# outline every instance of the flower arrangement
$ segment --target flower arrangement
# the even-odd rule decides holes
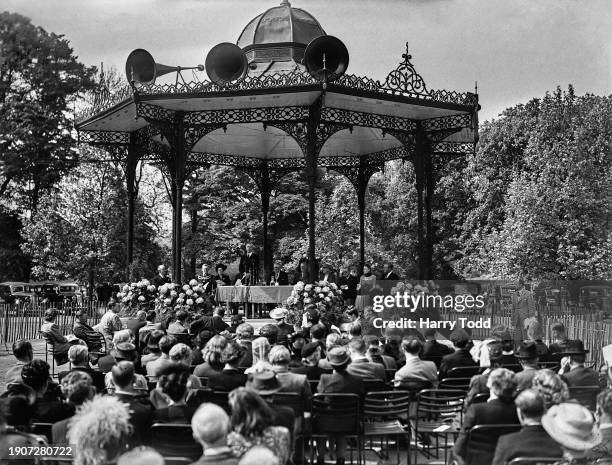
[[[122,291],[117,294],[117,297],[120,302],[122,316],[130,316],[134,314],[139,310],[148,310],[154,307],[157,294],[157,288],[146,279],[139,280],[140,281],[124,285]]]
[[[157,299],[157,306],[164,314],[168,309],[172,309],[178,306],[191,311],[197,310],[203,308],[207,300],[203,287],[196,279],[192,279],[189,283],[182,286],[180,284],[170,283],[160,286]]]
[[[312,304],[316,305],[322,320],[328,320],[335,323],[336,317],[341,314],[344,306],[344,301],[342,297],[342,292],[335,283],[329,283],[326,281],[321,281],[310,284],[306,284],[300,281],[294,287],[286,302],[289,309],[287,320],[289,324],[297,325],[301,324],[305,306]]]

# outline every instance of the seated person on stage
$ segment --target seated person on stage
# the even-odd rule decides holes
[[[87,373],[83,371],[70,371],[61,381],[61,389],[64,396],[67,401],[75,410],[86,401],[93,399],[97,389],[93,386],[91,376]],[[67,434],[68,428],[68,424],[71,418],[71,417],[54,423],[52,427],[52,436],[53,444],[68,444]]]
[[[176,311],[176,320],[169,325],[167,333],[170,335],[188,334],[188,329],[186,322],[189,316],[189,313],[183,310]]]
[[[366,345],[362,338],[352,338],[348,344],[348,349],[350,353],[351,362],[347,368],[347,372],[362,379],[368,379],[384,381],[386,380],[386,373],[383,365],[378,363],[373,363],[368,360],[366,356]]]
[[[100,352],[102,349],[102,345],[100,338],[101,333],[99,333],[92,328],[88,323],[88,316],[86,310],[81,309],[77,311],[75,315],[76,317],[73,327],[73,334],[79,339],[85,342],[90,352]],[[92,364],[96,361],[92,359]]]
[[[310,278],[310,274],[308,268],[308,262],[305,260],[300,260],[299,266],[295,273],[293,281],[293,286],[299,282],[306,284],[310,283],[311,279]]]
[[[157,267],[157,271],[158,271],[157,275],[152,279],[152,284],[157,288],[158,288],[163,285],[171,282],[171,280],[169,276],[168,275],[168,270],[165,265],[162,264]]]
[[[422,358],[425,360],[430,360],[434,362],[437,368],[440,366],[442,357],[453,353],[453,349],[446,345],[439,343],[436,339],[436,329],[429,328],[424,331],[425,342],[423,348]]]
[[[404,338],[401,344],[401,348],[405,355],[406,363],[395,373],[394,382],[395,389],[402,389],[411,390],[437,387],[438,380],[436,367],[434,362],[422,360],[419,356],[423,346],[420,340],[413,338]]]
[[[5,375],[5,380],[7,384],[12,383],[18,383],[22,381],[21,374],[22,367],[33,360],[33,349],[31,343],[25,340],[18,340],[13,343],[12,350],[13,355],[17,360],[14,366],[6,370]]]
[[[93,385],[99,393],[104,392],[105,386],[104,375],[101,371],[92,369],[89,364],[89,355],[87,346],[81,345],[73,345],[69,350],[68,354],[72,367],[70,371],[59,372],[58,377],[59,381],[61,382],[65,376],[76,371],[88,374],[91,377]]]
[[[561,458],[562,452],[558,445],[543,428],[541,421],[545,411],[543,399],[537,391],[531,389],[526,389],[519,394],[515,401],[521,427],[521,431],[501,436],[498,440],[492,465],[505,465],[515,458],[522,457],[538,457]]]
[[[209,266],[206,262],[201,265],[201,275],[197,276],[197,280],[199,281],[203,288],[206,294],[211,294],[215,291],[216,287],[216,283],[215,279],[209,272]]]
[[[34,359],[29,363],[23,366],[21,375],[23,383],[30,387],[34,391],[35,396],[32,419],[36,422],[48,422],[53,423],[69,417],[74,413],[74,409],[64,402],[57,384],[53,383],[49,376],[49,365],[43,360]]]
[[[207,387],[217,391],[230,391],[238,387],[244,386],[248,377],[238,369],[244,350],[241,345],[234,341],[229,341],[223,350],[221,356],[221,362],[225,364],[223,370],[219,373],[212,374],[209,378]]]
[[[191,465],[238,465],[238,459],[234,454],[228,445],[227,440],[228,433],[230,432],[230,419],[226,412],[220,407],[211,403],[202,403],[192,417],[191,424],[194,439],[203,446],[204,454],[200,459]]]
[[[161,372],[156,389],[168,399],[165,405],[160,405],[155,402],[151,402],[157,407],[153,412],[153,422],[176,423],[182,424],[189,423],[195,411],[196,407],[187,404],[186,401],[189,390],[190,374],[188,366],[182,364],[176,363],[165,367]],[[151,397],[154,398],[152,390]]]
[[[456,329],[451,334],[450,339],[455,348],[455,352],[445,356],[442,359],[439,370],[439,379],[442,380],[446,378],[450,370],[456,367],[477,366],[468,349],[470,338],[467,332],[462,329]]]
[[[147,363],[151,362],[160,358],[162,354],[159,345],[160,340],[165,335],[163,331],[159,330],[155,330],[146,334],[149,336],[146,339],[144,347],[145,347],[148,353],[146,355],[142,355],[141,360],[141,366],[145,371]]]
[[[58,365],[62,365],[68,361],[68,350],[70,347],[70,342],[62,335],[58,326],[55,321],[59,313],[57,309],[52,308],[47,310],[46,311],[44,317],[45,323],[41,326],[40,331],[52,346],[55,360]]]
[[[538,354],[535,342],[531,341],[521,341],[518,351],[515,355],[523,369],[520,372],[516,373],[517,389],[519,391],[532,387],[532,381],[538,370]]]
[[[222,356],[222,353],[226,346],[228,341],[224,336],[216,335],[210,339],[202,351],[203,363],[195,367],[193,374],[198,377],[211,377],[223,371],[224,365],[221,360]]]
[[[155,360],[148,362],[146,366],[146,372],[147,376],[156,378],[166,365],[170,365],[171,363],[169,355],[171,348],[177,343],[176,339],[172,336],[163,336],[159,342],[159,348],[161,353],[160,357]]]
[[[284,286],[289,285],[289,281],[288,274],[283,269],[282,262],[278,261],[274,262],[273,268],[273,272],[271,276],[270,284],[275,285]]]
[[[277,338],[277,343],[280,344],[286,345],[288,341],[288,336],[293,333],[293,326],[288,324],[285,320],[288,312],[285,308],[281,307],[277,307],[270,311],[269,314],[270,318],[275,320],[275,323],[278,329]]]
[[[487,358],[491,366],[487,368],[481,374],[477,374],[471,377],[468,390],[464,403],[465,411],[471,405],[475,397],[479,394],[485,394],[489,395],[488,378],[491,372],[495,369],[501,367],[500,361],[502,353],[502,348],[501,341],[492,341],[487,345],[488,353]]]
[[[490,398],[486,403],[472,404],[464,415],[461,430],[453,448],[454,455],[464,463],[469,464],[465,462],[468,444],[468,435],[471,428],[476,425],[499,424],[519,424],[516,408],[513,399],[516,389],[516,382],[514,372],[504,368],[497,368],[490,373],[487,384],[490,391]],[[497,437],[493,437],[490,443],[480,446],[479,451],[473,451],[470,463],[474,465],[479,464],[489,463],[493,460]]]
[[[231,284],[229,276],[224,272],[227,268],[226,264],[220,263],[215,266],[216,273],[214,276],[215,281],[217,286],[227,286]]]
[[[121,362],[129,362],[135,367],[138,354],[134,344],[127,342],[116,345],[115,349],[111,350],[111,354],[115,360],[115,366]],[[134,388],[148,391],[148,386],[146,378],[142,374],[134,373]],[[105,374],[105,386],[107,390],[115,389],[113,370]]]
[[[584,367],[586,355],[589,351],[584,349],[584,343],[580,340],[571,340],[566,343],[565,350],[559,354],[563,356],[561,363],[561,368],[559,372],[563,380],[567,383],[568,387],[574,387],[599,386],[599,375],[594,369]]]
[[[294,373],[306,375],[308,380],[319,380],[323,371],[319,366],[319,362],[321,359],[321,347],[319,343],[315,342],[310,342],[301,347],[301,364],[290,368],[290,371]]]
[[[335,283],[337,282],[337,278],[330,265],[328,264],[323,264],[321,267],[321,271],[319,276],[319,280],[321,281],[325,281],[329,283]]]

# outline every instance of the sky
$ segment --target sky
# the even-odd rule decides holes
[[[612,95],[612,0],[293,0],[292,6],[303,9],[315,16],[327,33],[342,39],[350,53],[349,72],[382,80],[400,61],[408,41],[413,63],[430,89],[473,91],[476,80],[482,108],[479,117],[481,121],[493,119],[506,108],[542,96],[547,91],[573,84],[577,94],[591,93],[599,95]],[[144,48],[151,52],[157,62],[169,65],[192,66],[204,62],[206,53],[218,42],[235,42],[246,24],[265,9],[278,5],[281,0],[0,0],[0,9],[23,14],[48,31],[65,34],[82,62],[94,65],[114,66],[123,73],[126,57],[134,48]]]

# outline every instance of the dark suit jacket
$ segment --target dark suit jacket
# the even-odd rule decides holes
[[[569,387],[574,387],[597,386],[599,385],[599,376],[597,372],[590,368],[582,367],[577,367],[562,375],[562,377],[566,382]]]
[[[341,373],[335,372],[331,374],[322,374],[317,389],[317,393],[351,393],[356,394],[363,398],[365,393],[362,379],[345,372]]]
[[[115,363],[115,358],[110,355],[106,355],[98,359],[98,366],[99,370],[103,373],[106,373],[110,371],[112,367]]]
[[[531,426],[523,426],[519,432],[509,434],[501,436],[498,441],[492,465],[504,465],[515,458],[522,457],[545,457],[558,458],[562,457],[562,452],[559,446],[548,434],[541,425],[533,425]]]
[[[240,340],[239,344],[244,348],[244,353],[239,363],[239,367],[248,367],[252,366],[253,361],[252,350],[252,341],[248,340]]]
[[[138,347],[138,337],[140,328],[146,326],[147,322],[143,320],[135,319],[131,319],[127,320],[126,324],[126,328],[130,330],[134,336],[137,347]]]
[[[98,351],[102,348],[99,342],[93,344],[90,342],[93,338],[97,336],[97,332],[90,326],[86,324],[84,324],[77,320],[73,326],[73,334],[78,338],[84,341],[87,345],[90,351]]]
[[[386,375],[385,370],[383,365],[378,363],[373,363],[365,358],[361,359],[357,359],[349,364],[347,371],[351,375],[359,377],[363,379],[377,379],[382,381],[386,381]]]
[[[228,324],[224,322],[222,318],[218,316],[213,316],[212,319],[212,328],[213,332],[218,333],[219,333],[229,328]]]
[[[149,443],[150,435],[150,428],[153,422],[153,407],[148,398],[122,393],[116,393],[115,396],[124,403],[127,404],[130,410],[130,423],[133,425],[134,431],[129,441],[131,445],[135,446]]]
[[[189,424],[197,408],[196,406],[180,405],[173,405],[166,407],[153,410],[153,422],[156,423],[158,422],[180,424]]]
[[[212,389],[218,391],[231,391],[235,388],[245,386],[247,378],[245,374],[236,369],[224,369],[219,373],[217,373],[209,377],[207,386]]]
[[[520,365],[520,363],[518,359],[517,359],[515,355],[510,355],[504,354],[498,359],[498,363],[503,366],[508,365]]]
[[[155,287],[158,287],[171,282],[170,278],[167,276],[162,277],[158,274],[153,278],[152,282]]]
[[[240,459],[236,457],[231,452],[227,452],[219,455],[209,456],[202,456],[195,462],[189,465],[237,465]]]
[[[453,349],[434,340],[424,342],[423,349],[422,358],[428,360],[434,361],[438,369],[441,363],[441,358],[454,352]]]
[[[294,373],[307,375],[306,376],[308,380],[319,380],[323,372],[323,370],[318,366],[310,366],[299,364],[301,365],[290,368],[290,371]]]
[[[93,385],[96,389],[97,393],[104,393],[105,387],[105,381],[104,383],[105,375],[101,371],[90,368],[84,367],[74,367],[69,371],[65,371],[58,374],[58,380],[61,382],[64,377],[71,372],[76,371],[81,371],[86,373],[90,375],[93,381]]]
[[[478,366],[476,362],[475,362],[467,349],[459,349],[453,353],[443,357],[439,369],[439,379],[442,380],[447,377],[448,372],[453,368],[457,367],[474,366]]]
[[[472,427],[477,425],[498,424],[519,424],[516,408],[513,402],[505,402],[499,399],[495,399],[484,403],[471,405],[466,412],[461,430],[455,443],[454,450],[456,455],[465,459],[468,448],[468,437],[469,431]],[[497,437],[492,437],[490,443],[482,445],[476,450],[471,451],[469,463],[466,459],[465,465],[489,465],[493,458],[497,441]]]

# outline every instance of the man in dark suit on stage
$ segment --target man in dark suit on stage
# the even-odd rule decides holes
[[[152,283],[156,288],[163,285],[164,284],[172,282],[168,276],[168,271],[165,265],[159,265],[157,269],[158,270],[158,274],[153,278],[153,283]]]
[[[522,457],[541,457],[560,458],[563,454],[558,445],[542,427],[541,418],[545,411],[544,400],[538,392],[532,389],[526,389],[517,396],[515,402],[518,412],[518,417],[522,427],[520,431],[501,436],[498,441],[492,465],[505,465],[515,458]]]
[[[389,262],[385,262],[383,265],[383,273],[381,279],[382,280],[393,281],[397,281],[400,279],[398,275],[394,272],[393,268],[393,264]]]
[[[245,272],[251,274],[251,284],[256,284],[259,280],[259,270],[260,262],[259,257],[254,251],[253,244],[246,244],[246,252],[247,250],[245,261]]]
[[[283,270],[281,261],[275,261],[273,267],[273,272],[272,277],[270,281],[270,285],[278,285],[285,286],[289,284],[288,274]],[[273,277],[273,282],[271,281]]]
[[[472,445],[468,444],[469,431],[476,425],[513,424],[519,425],[519,421],[515,405],[512,400],[516,389],[516,380],[513,372],[504,368],[499,368],[492,371],[487,382],[490,392],[490,398],[486,403],[472,404],[464,416],[462,427],[453,449],[454,455],[461,458],[466,465],[490,464],[493,458],[498,437],[491,433],[486,440]]]

